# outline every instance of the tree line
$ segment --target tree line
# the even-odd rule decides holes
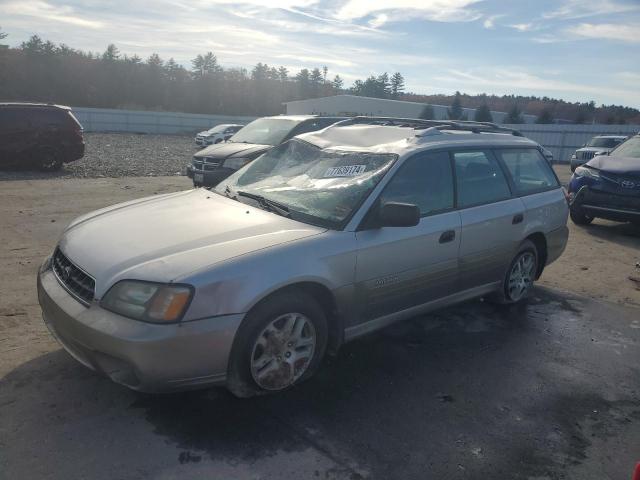
[[[115,45],[109,45],[103,53],[87,52],[44,40],[35,35],[18,47],[0,49],[0,100],[53,102],[87,107],[145,109],[217,114],[258,116],[283,113],[283,102],[338,94],[351,91],[355,94],[397,99],[404,91],[404,79],[401,73],[383,74],[356,81],[353,90],[346,88],[340,75],[330,77],[327,67],[304,68],[295,73],[282,66],[273,66],[260,62],[251,69],[239,68],[224,68],[212,52],[196,55],[188,69],[177,63],[172,57],[165,61],[156,52],[146,59],[122,54]]]
[[[640,123],[640,110],[614,105],[596,107],[595,102],[575,103],[544,97],[504,95],[469,95],[458,92],[454,95],[423,95],[405,92],[405,79],[400,72],[372,75],[347,86],[340,75],[330,75],[327,66],[305,68],[293,73],[283,66],[275,66],[260,62],[251,68],[222,67],[213,51],[197,55],[188,67],[179,64],[172,58],[165,60],[155,53],[144,59],[123,54],[111,43],[102,54],[89,52],[44,40],[35,35],[14,49],[0,43],[0,101],[36,101],[60,103],[80,107],[123,108],[216,114],[258,116],[283,113],[283,102],[340,94],[348,94],[426,103],[421,117],[433,119],[433,105],[449,105],[449,119],[492,121],[491,110],[508,112],[507,123],[523,123],[522,113],[537,115],[539,123],[552,123],[560,119],[576,123]],[[465,118],[463,107],[476,109],[473,118]],[[0,42],[7,35],[0,30]]]

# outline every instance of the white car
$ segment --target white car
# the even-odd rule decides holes
[[[227,140],[243,127],[243,125],[237,124],[220,124],[208,130],[198,133],[195,138],[195,143],[202,147],[222,142]]]

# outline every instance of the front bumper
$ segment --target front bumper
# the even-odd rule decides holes
[[[574,193],[571,202],[571,209],[585,214],[589,216],[623,222],[640,220],[640,193],[634,196],[630,195],[623,195],[602,191],[585,186],[582,186],[578,191]]]
[[[211,187],[215,186],[223,180],[230,176],[232,174],[236,172],[236,170],[223,167],[216,168],[215,170],[203,171],[194,169],[192,165],[188,165],[187,168],[187,176],[193,180],[195,186],[200,186]],[[202,179],[198,179],[198,175],[202,175]]]
[[[228,360],[235,333],[243,318],[243,314],[228,315],[181,323],[164,325],[146,323],[130,319],[105,310],[95,302],[88,308],[76,301],[59,283],[51,270],[45,270],[38,275],[37,290],[45,323],[58,342],[78,361],[88,367],[104,374],[114,381],[135,390],[147,392],[175,391],[225,384]]]

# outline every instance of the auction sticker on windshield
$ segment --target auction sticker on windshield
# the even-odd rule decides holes
[[[366,165],[350,165],[348,166],[332,167],[327,170],[324,175],[324,178],[333,177],[347,177],[356,176],[364,173],[366,169]]]

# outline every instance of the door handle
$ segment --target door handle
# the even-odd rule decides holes
[[[512,220],[512,224],[518,224],[523,222],[524,218],[523,214],[521,213],[519,213],[514,216]]]
[[[442,233],[439,239],[439,243],[444,244],[442,243],[447,243],[453,241],[455,238],[455,231],[453,230],[449,230]]]

